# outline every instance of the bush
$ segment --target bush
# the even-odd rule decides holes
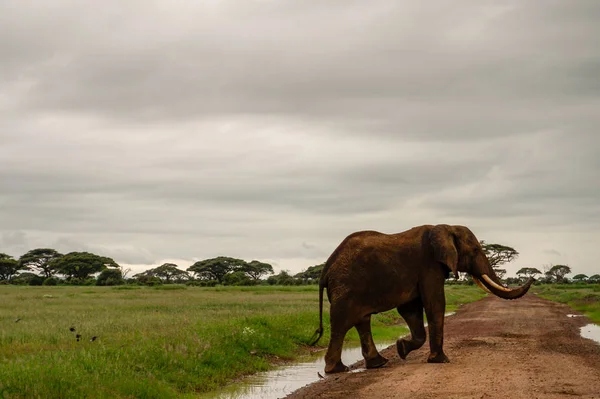
[[[54,286],[58,285],[58,279],[54,277],[48,277],[50,278],[46,278],[43,282],[42,285],[47,286]]]
[[[111,277],[110,277],[106,279],[104,283],[105,286],[114,286],[123,284],[123,280],[122,279],[118,279]]]
[[[249,286],[254,284],[254,281],[249,278],[243,271],[238,271],[225,275],[223,281],[224,285]]]
[[[28,285],[31,279],[37,276],[36,274],[29,272],[23,272],[13,277],[11,281],[10,282],[11,284],[20,285]]]
[[[218,283],[218,281],[214,280],[190,280],[185,283],[185,285],[190,286],[210,287],[215,287]]]
[[[266,279],[268,285],[276,285],[278,281],[277,277],[275,276],[271,276]]]
[[[122,276],[121,270],[113,268],[108,268],[103,270],[100,274],[96,280],[96,285],[101,286],[111,286],[120,285],[124,283]]]
[[[151,286],[162,285],[163,283],[161,279],[159,277],[146,275],[142,275],[137,278],[137,282],[142,285]]]
[[[35,276],[30,279],[28,283],[31,286],[42,286],[44,282],[44,278],[40,276]]]

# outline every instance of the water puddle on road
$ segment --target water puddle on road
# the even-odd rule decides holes
[[[241,383],[228,386],[219,391],[209,394],[204,398],[223,399],[258,399],[283,398],[301,387],[319,380],[318,373],[324,375],[323,371],[325,366],[324,357],[325,349],[313,355],[309,360],[267,372],[256,374],[244,379]],[[363,359],[360,346],[343,349],[342,356],[342,360],[347,366]],[[376,345],[377,349],[381,350],[395,344],[395,341],[378,344]],[[360,368],[351,372],[360,372],[366,369]]]
[[[583,338],[587,338],[593,340],[600,345],[600,325],[595,324],[591,323],[580,328],[580,334]],[[581,314],[567,314],[567,317],[571,318],[580,317],[585,317]]]
[[[600,325],[597,325],[592,323],[587,325],[580,328],[580,333],[582,337],[590,339],[596,341],[599,345],[600,343]]]
[[[324,370],[325,364],[324,359],[325,349],[297,363],[270,371],[255,374],[245,378],[240,382],[229,385],[217,391],[201,396],[207,399],[273,399],[282,398],[302,387],[319,380],[318,372],[325,377]],[[363,359],[361,346],[349,346],[345,342],[341,360],[347,365],[351,365]],[[376,344],[376,348],[380,351],[396,343],[395,341]],[[363,372],[366,368],[360,367],[349,372],[355,373]],[[452,316],[456,312],[447,312],[445,317]]]

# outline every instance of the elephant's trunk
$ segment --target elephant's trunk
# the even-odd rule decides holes
[[[534,280],[533,278],[530,278],[523,286],[512,289],[504,287],[504,286],[494,281],[491,277],[486,274],[483,274],[480,281],[476,276],[472,276],[475,282],[481,287],[487,291],[492,293],[497,296],[501,298],[510,300],[519,298],[526,294]]]

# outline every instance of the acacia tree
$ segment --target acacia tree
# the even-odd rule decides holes
[[[56,269],[54,261],[64,255],[61,254],[54,249],[46,248],[37,248],[29,251],[20,257],[19,260],[20,265],[24,268],[31,269],[41,274],[46,278],[52,277],[58,270]]]
[[[499,268],[500,265],[510,262],[517,258],[519,254],[514,248],[500,244],[488,243],[481,239],[480,243],[487,258],[491,266],[501,280],[506,273],[506,269]]]
[[[65,275],[69,278],[75,278],[85,280],[91,275],[102,271],[109,267],[119,268],[119,265],[111,258],[97,255],[87,252],[72,252],[52,261],[52,267],[61,274]]]
[[[517,258],[519,254],[514,248],[500,244],[488,243],[482,240],[480,242],[484,252],[489,261],[489,262],[492,267],[496,267],[501,265],[512,261]]]
[[[171,283],[175,280],[189,278],[189,273],[183,270],[179,269],[177,265],[172,263],[166,263],[156,268],[152,269],[148,271],[150,275],[156,276],[164,280],[166,284]]]
[[[240,270],[245,273],[248,277],[256,282],[263,276],[269,274],[273,274],[274,272],[272,265],[255,260],[246,263],[240,267]]]
[[[325,265],[325,263],[321,263],[321,264],[311,266],[306,269],[306,270],[295,275],[295,277],[307,279],[319,279],[321,275],[323,269]]]
[[[240,259],[221,256],[215,258],[207,259],[196,262],[186,270],[193,273],[200,279],[205,280],[215,280],[221,285],[225,276],[231,272],[240,270],[247,263]]]
[[[308,267],[305,271],[296,274],[294,277],[295,278],[303,280],[319,280],[323,269],[325,265],[325,263]]]
[[[542,274],[542,272],[538,269],[536,268],[526,267],[520,269],[515,273],[520,277],[531,278],[537,275]]]
[[[600,274],[597,274],[590,276],[588,279],[589,282],[594,283],[600,283]]]
[[[10,281],[15,274],[20,270],[26,270],[26,268],[19,264],[19,262],[9,255],[0,252],[0,280],[6,280]]]
[[[565,265],[554,265],[547,271],[546,271],[545,275],[551,280],[552,280],[557,283],[561,283],[564,282],[564,278],[566,275],[571,273],[571,270],[569,266]]]

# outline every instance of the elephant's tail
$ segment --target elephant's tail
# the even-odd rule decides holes
[[[321,278],[319,284],[319,328],[315,332],[313,336],[317,335],[316,339],[308,345],[313,346],[319,341],[323,334],[324,329],[323,328],[323,292],[326,285],[326,280],[323,278]]]
[[[323,293],[325,288],[328,288],[328,271],[332,264],[334,264],[349,239],[356,235],[356,233],[347,237],[334,251],[327,260],[322,270],[319,282],[319,318],[320,322],[319,327],[315,332],[313,336],[317,336],[315,340],[309,346],[314,346],[318,342],[322,336],[324,331],[323,326]]]

